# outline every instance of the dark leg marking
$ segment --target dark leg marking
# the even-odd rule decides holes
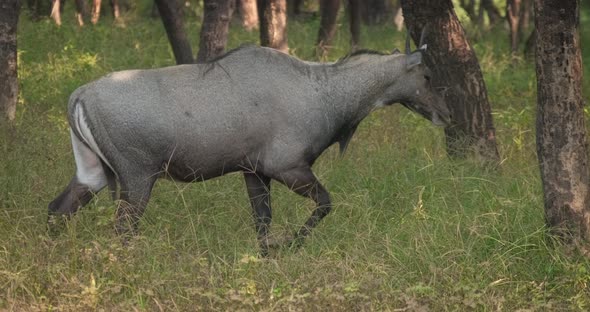
[[[268,238],[268,234],[272,218],[270,202],[270,178],[263,175],[252,172],[244,172],[244,176],[248,193],[253,211],[255,226],[262,256],[267,258],[269,245]]]

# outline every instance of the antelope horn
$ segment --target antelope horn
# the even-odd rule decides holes
[[[426,33],[427,27],[428,26],[424,26],[424,28],[422,30],[419,42],[418,49],[422,49],[422,48],[424,45],[424,41]]]

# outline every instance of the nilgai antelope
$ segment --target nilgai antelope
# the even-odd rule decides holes
[[[78,88],[69,98],[68,113],[72,143],[77,170],[69,185],[49,206],[50,222],[55,215],[71,215],[91,200],[95,194],[108,185],[114,195],[118,185],[120,202],[116,215],[116,229],[119,234],[135,233],[155,182],[161,176],[184,182],[202,181],[238,171],[243,173],[254,214],[255,224],[262,255],[267,255],[269,245],[267,236],[271,220],[270,192],[271,180],[280,182],[298,194],[312,199],[317,205],[311,216],[296,233],[292,242],[299,244],[332,208],[329,194],[316,178],[311,168],[315,160],[332,144],[338,143],[343,153],[360,122],[374,109],[399,103],[439,125],[448,125],[451,115],[444,101],[432,88],[430,82],[431,72],[422,62],[424,46],[411,53],[407,41],[405,54],[395,50],[392,54],[363,51],[351,54],[333,63],[306,62],[272,49],[252,46],[240,47],[206,64],[183,65],[149,70],[131,70],[116,72]]]

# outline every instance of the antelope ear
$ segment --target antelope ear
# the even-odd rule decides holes
[[[419,49],[419,50],[424,51],[428,50],[427,49],[427,44],[423,44]]]
[[[417,54],[416,52],[409,55],[407,55],[406,62],[406,69],[408,70],[417,65],[423,64],[422,63],[422,53],[418,52]]]
[[[392,52],[392,54],[401,54],[401,51],[399,49],[395,48]]]

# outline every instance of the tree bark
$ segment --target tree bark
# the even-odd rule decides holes
[[[242,25],[247,31],[251,31],[258,28],[259,24],[257,7],[256,0],[240,0],[240,11],[242,19]]]
[[[357,50],[360,45],[361,10],[360,7],[360,0],[348,0],[348,9],[350,26],[351,40],[351,50],[353,51]]]
[[[155,0],[159,12],[175,57],[177,64],[189,64],[194,62],[191,46],[187,38],[184,28],[181,8],[177,0]]]
[[[579,30],[579,1],[549,0],[535,0],[536,48],[537,98],[538,105],[537,114],[537,151],[543,185],[546,221],[553,231],[567,241],[576,243],[582,240],[587,252],[590,239],[590,186],[588,164],[588,147],[584,115],[584,104],[581,93],[582,69]]]
[[[269,47],[288,53],[289,50],[287,36],[287,15],[286,11],[287,9],[286,0],[258,0],[257,4],[260,26],[260,45]]]
[[[10,123],[15,119],[16,107],[18,96],[17,61],[17,27],[21,1],[15,0],[5,0],[0,3],[0,81],[3,83],[0,83],[0,124],[5,123]]]
[[[197,58],[197,63],[205,62],[223,54],[226,47],[230,21],[234,9],[235,1],[233,0],[204,0],[204,17],[200,35],[200,39],[199,50]]]
[[[331,47],[331,44],[336,31],[336,26],[337,18],[340,7],[340,0],[320,0],[320,15],[321,13],[320,25],[317,42],[316,43],[316,56],[322,59],[325,57],[328,51]]]
[[[393,21],[394,19],[394,24],[396,27],[397,31],[401,31],[403,29],[404,21],[402,9],[401,5],[401,1],[397,1],[397,2],[394,9],[394,16]]]
[[[417,42],[423,28],[427,26],[426,42],[428,46],[425,56],[425,62],[433,72],[432,86],[446,90],[442,94],[452,114],[452,125],[445,129],[448,153],[451,157],[464,158],[471,154],[483,162],[489,164],[496,164],[500,161],[497,147],[490,106],[483,76],[476,55],[466,39],[465,33],[454,11],[452,2],[448,0],[402,0],[402,7],[407,28],[411,30],[412,38]]]

